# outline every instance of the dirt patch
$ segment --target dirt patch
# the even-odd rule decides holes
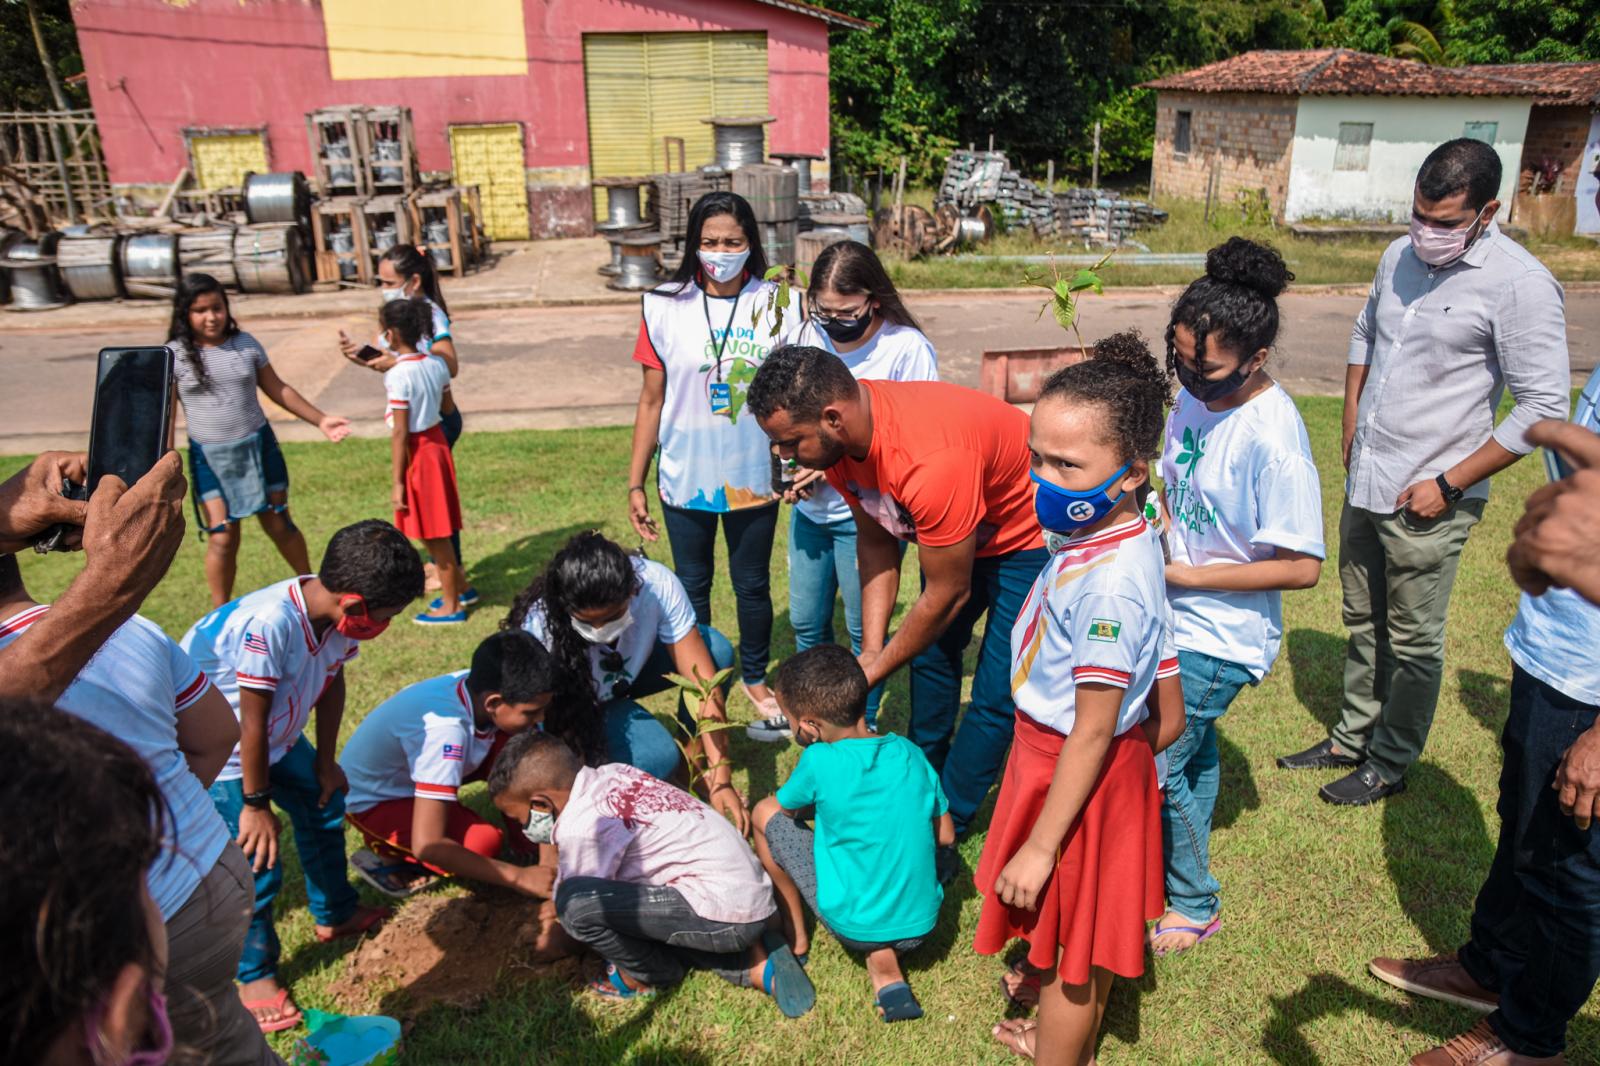
[[[439,1004],[463,1008],[476,1006],[492,995],[501,979],[526,980],[548,977],[577,978],[580,964],[572,952],[574,946],[555,921],[553,905],[499,892],[459,896],[428,896],[408,902],[376,935],[362,942],[348,959],[346,971],[329,989],[345,1009],[400,1015],[415,1013]]]

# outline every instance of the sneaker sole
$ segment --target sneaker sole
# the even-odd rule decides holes
[[[1447,1003],[1487,1014],[1499,1008],[1498,1002],[1487,1002],[1469,997],[1446,992],[1408,980],[1380,969],[1369,963],[1369,973],[1380,981],[1398,989],[1426,998]]]

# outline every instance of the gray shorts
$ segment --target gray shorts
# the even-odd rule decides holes
[[[765,836],[773,858],[796,883],[806,904],[824,925],[828,924],[818,909],[816,869],[814,850],[814,832],[811,828],[800,825],[794,818],[780,811],[772,816],[765,829]],[[901,954],[911,952],[922,945],[924,937],[909,938],[890,942],[863,942],[845,936],[828,926],[830,933],[848,950],[865,953],[891,948]]]

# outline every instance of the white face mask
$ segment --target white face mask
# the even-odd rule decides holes
[[[750,248],[737,252],[728,252],[698,251],[699,259],[705,272],[709,278],[719,283],[731,281],[742,273],[750,254]]]
[[[598,627],[588,625],[575,618],[570,620],[571,626],[583,639],[592,644],[610,644],[631,626],[633,622],[630,605],[621,616]]]
[[[537,845],[552,843],[556,819],[556,815],[552,812],[530,807],[528,820],[523,827],[524,836],[531,843]]]
[[[404,287],[403,286],[392,288],[385,288],[381,289],[382,302],[386,304],[405,297]]]

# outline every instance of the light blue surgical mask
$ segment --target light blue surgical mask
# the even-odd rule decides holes
[[[1132,463],[1124,463],[1112,476],[1091,490],[1066,490],[1042,478],[1036,472],[1030,471],[1030,479],[1036,484],[1035,503],[1036,517],[1044,530],[1061,534],[1069,534],[1097,522],[1114,508],[1126,493],[1119,493],[1113,498],[1108,490],[1128,473]]]
[[[556,819],[556,815],[552,812],[535,808],[530,808],[528,820],[523,827],[524,836],[531,843],[537,845],[552,843]]]

